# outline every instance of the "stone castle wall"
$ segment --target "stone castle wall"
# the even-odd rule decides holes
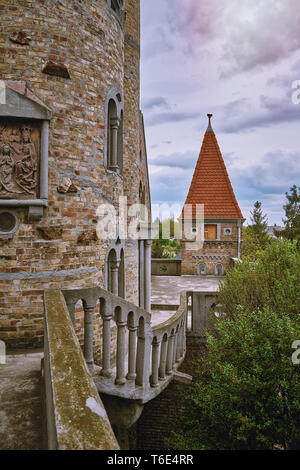
[[[19,227],[12,240],[0,240],[0,336],[9,347],[41,346],[43,339],[43,292],[45,288],[74,288],[105,285],[105,266],[108,242],[96,239],[97,211],[99,204],[109,202],[117,208],[119,196],[129,195],[130,203],[138,200],[138,179],[146,177],[139,163],[140,140],[139,89],[139,0],[129,0],[124,4],[127,15],[125,27],[105,0],[93,0],[85,2],[77,0],[28,0],[6,0],[1,2],[0,57],[0,80],[22,80],[52,112],[49,128],[49,176],[48,207],[44,209],[44,217],[38,222],[28,221],[28,208],[9,208],[19,219]],[[123,175],[107,170],[105,165],[106,99],[112,89],[119,91],[124,104],[124,118]],[[125,247],[126,298],[134,302],[138,300],[137,243]],[[80,337],[83,328],[82,310],[79,306],[77,328]],[[95,311],[95,326],[101,334],[100,315]],[[72,183],[68,192],[57,190],[67,183]]]

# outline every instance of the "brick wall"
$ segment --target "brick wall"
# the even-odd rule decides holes
[[[26,80],[28,86],[52,111],[49,133],[49,204],[40,223],[28,223],[28,209],[12,209],[20,220],[19,229],[12,240],[0,242],[0,308],[0,337],[11,347],[41,346],[43,339],[43,289],[48,288],[75,288],[99,285],[104,286],[104,267],[108,243],[94,238],[97,221],[96,212],[99,203],[109,202],[118,207],[118,198],[122,195],[130,195],[131,202],[138,199],[138,169],[142,171],[139,164],[139,52],[135,47],[123,45],[126,33],[139,44],[139,0],[129,0],[124,4],[127,11],[127,22],[125,31],[105,0],[93,0],[86,2],[75,0],[50,1],[46,0],[6,0],[1,2],[0,57],[0,80]],[[105,98],[112,88],[123,90],[124,104],[124,176],[106,170],[104,163],[105,125]],[[137,301],[137,246],[128,245],[125,254],[126,287],[129,300]],[[70,75],[69,79],[42,73],[42,69],[49,60],[66,66]],[[78,187],[78,192],[61,194],[56,190],[66,176]],[[16,44],[11,41],[11,34],[23,31],[32,39],[27,45]],[[78,333],[82,337],[82,315],[78,309]],[[95,326],[101,332],[100,315],[95,311]]]

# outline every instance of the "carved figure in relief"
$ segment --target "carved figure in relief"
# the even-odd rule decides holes
[[[39,161],[38,150],[39,146],[37,138],[37,132],[31,127],[25,124],[21,127],[16,124],[8,122],[0,126],[0,198],[6,197],[13,198],[14,194],[18,197],[26,192],[27,196],[31,196],[36,197],[36,188],[38,184],[38,169]]]
[[[15,167],[15,178],[18,185],[28,193],[34,194],[34,189],[36,185],[37,160],[37,156],[36,152],[35,147],[31,140],[30,133],[31,129],[25,125],[22,129],[22,150],[23,156],[20,160],[16,162]]]
[[[11,155],[11,151],[9,145],[3,145],[0,152],[0,190],[4,189],[8,192],[15,192],[15,186],[13,182],[13,173],[14,161]]]

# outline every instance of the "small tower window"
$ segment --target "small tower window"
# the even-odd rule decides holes
[[[206,264],[204,262],[200,262],[202,263],[199,263],[197,267],[197,271],[198,275],[203,276],[207,275],[206,274]]]
[[[218,276],[224,276],[224,267],[222,263],[216,263],[215,268],[215,275]]]
[[[106,165],[109,170],[116,172],[123,173],[123,117],[122,102],[120,94],[118,100],[118,95],[110,94],[110,98],[107,105],[107,114],[106,137]]]
[[[107,0],[108,5],[109,5],[114,12],[118,15],[121,20],[124,18],[124,0]]]

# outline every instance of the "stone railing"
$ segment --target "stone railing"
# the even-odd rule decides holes
[[[64,290],[63,294],[72,320],[74,325],[75,304],[81,299],[84,312],[84,356],[97,388],[100,393],[137,401],[142,404],[154,398],[169,384],[185,356],[186,344],[186,328],[187,298],[184,293],[181,297],[181,303],[177,312],[168,321],[151,328],[151,314],[131,303],[103,289],[97,287],[77,290]],[[102,366],[100,373],[95,370],[93,360],[93,314],[97,305],[99,305],[103,322],[102,341]],[[113,322],[117,328],[117,338],[116,365],[113,369],[111,362],[111,330]]]
[[[211,308],[216,307],[214,308],[218,309],[217,300],[217,293],[213,292],[203,291],[189,291],[185,293],[187,300],[187,309],[188,313],[187,318],[187,335],[192,336],[205,340],[205,335],[207,324],[207,315]]]
[[[152,258],[151,265],[151,271],[152,275],[163,276],[180,276],[181,274],[181,260],[175,259],[158,259]]]
[[[49,450],[118,450],[119,446],[112,429],[106,412],[92,378],[87,368],[78,340],[71,322],[63,294],[58,290],[47,290],[44,297],[45,305],[45,318],[44,356],[42,372],[43,405],[46,424],[46,433],[45,446]]]

